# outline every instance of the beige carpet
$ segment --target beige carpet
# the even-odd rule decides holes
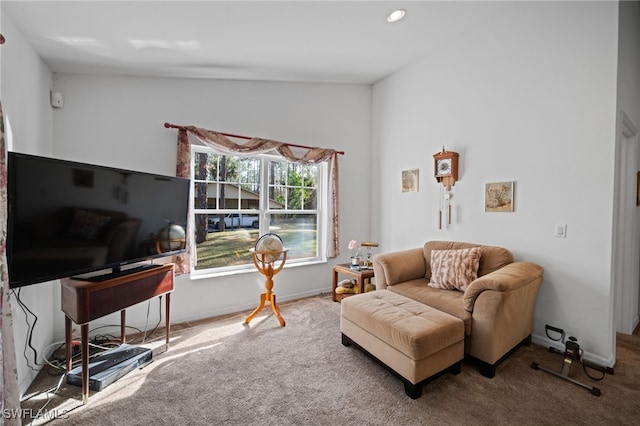
[[[619,336],[615,372],[598,382],[587,378],[578,364],[572,366],[571,377],[601,389],[602,395],[598,398],[579,386],[530,367],[533,362],[560,372],[563,357],[536,345],[521,348],[498,368],[496,378],[486,379],[472,365],[464,364],[460,375],[446,374],[425,386],[422,397],[414,401],[407,397],[400,381],[357,349],[342,346],[339,328],[340,305],[327,297],[310,298],[280,305],[287,326],[281,328],[270,310],[265,309],[247,326],[241,325],[248,312],[188,326],[173,326],[171,346],[167,352],[155,351],[153,363],[143,369],[134,371],[100,392],[91,392],[88,405],[81,406],[80,388],[64,384],[56,393],[37,393],[56,384],[58,377],[41,374],[29,391],[30,399],[22,404],[34,417],[40,412],[40,419],[25,419],[24,424],[107,425],[530,425],[636,425],[640,418],[640,336]]]

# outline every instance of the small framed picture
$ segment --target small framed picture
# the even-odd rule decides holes
[[[419,169],[414,169],[412,170],[408,170],[402,171],[402,192],[417,192],[419,189]]]
[[[505,182],[489,183],[485,184],[485,212],[514,212],[514,206],[513,198],[514,194],[514,181],[509,182]]]

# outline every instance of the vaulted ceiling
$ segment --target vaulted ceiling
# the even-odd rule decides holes
[[[1,0],[2,12],[8,16],[33,46],[53,72],[203,78],[356,83],[370,84],[419,59],[478,25],[490,25],[491,17],[515,6],[515,2],[454,1],[129,1],[27,1]],[[406,10],[405,19],[394,23],[386,22],[387,15],[398,7]]]

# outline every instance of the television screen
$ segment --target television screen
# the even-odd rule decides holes
[[[173,255],[184,251],[183,233],[187,226],[190,183],[188,179],[113,168],[10,152],[8,156],[8,183],[7,258],[10,286],[14,288],[60,278],[75,276],[109,268],[115,273],[124,265],[164,256]]]

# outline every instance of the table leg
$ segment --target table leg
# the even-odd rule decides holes
[[[165,322],[165,342],[167,346],[167,350],[168,348],[169,341],[170,325],[170,293],[166,293],[165,304],[165,317],[166,315]]]
[[[338,274],[338,270],[337,272],[334,268],[333,272],[332,285],[332,301],[335,302],[337,301],[335,291],[337,287]]]
[[[71,341],[72,325],[72,321],[69,317],[65,315],[65,335],[66,357],[66,369],[67,373],[71,371],[72,365],[72,346]]]
[[[125,333],[126,325],[126,310],[122,309],[124,310],[121,310],[121,343],[126,343],[126,331]]]
[[[357,284],[359,289],[359,293],[361,294],[364,293],[364,282],[361,276],[360,276],[355,280],[357,280]]]
[[[81,348],[82,378],[82,396],[83,404],[87,404],[88,400],[89,388],[89,370],[88,366],[89,360],[89,341],[88,324],[82,324],[81,327]]]

